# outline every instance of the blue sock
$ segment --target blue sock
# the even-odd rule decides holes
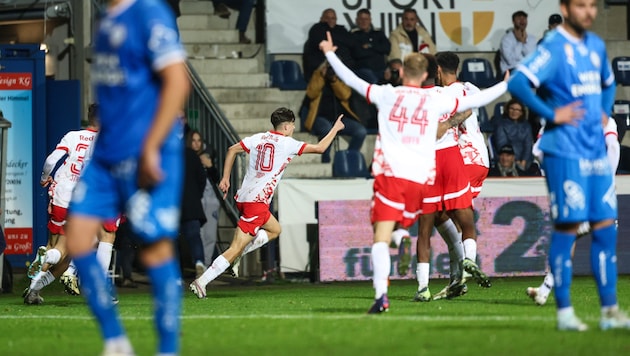
[[[616,253],[617,231],[615,225],[612,225],[592,231],[591,258],[591,267],[596,280],[602,308],[617,304],[616,288],[617,284],[617,260]]]
[[[81,293],[85,298],[92,312],[96,318],[101,328],[102,335],[105,340],[125,335],[124,330],[118,316],[118,312],[112,301],[110,284],[103,270],[96,257],[96,252],[93,251],[85,255],[73,258],[81,283]]]
[[[148,268],[148,274],[152,283],[155,308],[155,322],[159,337],[159,353],[166,354],[177,354],[179,349],[180,315],[181,307],[182,285],[179,267],[173,258],[160,265]]]
[[[549,265],[553,274],[555,283],[554,290],[557,307],[559,309],[571,306],[570,297],[570,289],[572,278],[572,269],[571,250],[576,238],[575,234],[566,233],[564,232],[554,231],[551,237],[551,242],[549,252]]]

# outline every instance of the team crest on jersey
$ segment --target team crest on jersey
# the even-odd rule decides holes
[[[596,52],[591,52],[590,55],[590,59],[592,63],[596,68],[600,68],[601,64],[601,60],[599,56]]]
[[[127,31],[125,26],[120,24],[114,24],[109,30],[109,41],[111,46],[115,48],[119,47],[125,40],[127,36]]]
[[[575,57],[574,53],[573,48],[570,43],[566,43],[564,47],[565,53],[567,59],[567,63],[571,65],[571,66],[575,66],[576,65],[575,61]]]

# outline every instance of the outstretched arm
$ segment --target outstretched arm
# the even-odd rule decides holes
[[[231,171],[235,160],[237,155],[238,154],[245,151],[240,141],[230,147],[226,155],[223,172],[223,176],[219,184],[219,188],[224,194],[223,199],[225,199],[227,195],[227,192],[230,186],[230,181]]]
[[[331,129],[325,137],[316,144],[307,144],[304,149],[302,153],[316,153],[320,154],[324,152],[330,145],[336,136],[339,131],[343,130],[345,126],[341,120],[343,116],[343,114],[337,118],[335,123]]]
[[[340,79],[363,96],[367,96],[367,90],[370,84],[360,78],[344,65],[334,52],[337,47],[333,45],[331,33],[327,31],[327,39],[320,42],[320,48],[337,75]]]
[[[465,121],[469,117],[472,115],[472,110],[469,109],[463,112],[458,112],[454,114],[448,119],[438,123],[438,129],[436,137],[438,139],[442,137],[446,132],[449,129],[456,127]]]

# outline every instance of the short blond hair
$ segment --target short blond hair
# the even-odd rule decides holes
[[[423,74],[427,72],[428,63],[427,59],[420,53],[415,52],[408,55],[404,58],[403,64],[404,76],[410,79],[420,79]]]

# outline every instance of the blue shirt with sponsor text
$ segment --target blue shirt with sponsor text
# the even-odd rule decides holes
[[[94,43],[95,47],[92,65],[91,79],[94,86],[99,107],[100,132],[95,146],[93,158],[113,163],[139,155],[144,139],[152,123],[159,104],[161,82],[157,72],[174,63],[185,61],[185,52],[179,40],[175,19],[163,0],[129,0],[110,8],[104,18],[100,22]],[[165,143],[177,140],[181,130],[181,125],[175,125]]]
[[[524,59],[517,68],[537,87],[539,96],[551,107],[555,109],[579,100],[585,112],[584,116],[577,126],[569,125],[555,125],[550,121],[546,123],[546,127],[540,143],[540,148],[543,152],[568,158],[585,158],[592,159],[606,156],[606,149],[602,126],[602,87],[607,87],[614,83],[614,75],[607,56],[604,42],[592,32],[586,32],[582,39],[575,38],[561,27],[546,36],[534,53]]]

